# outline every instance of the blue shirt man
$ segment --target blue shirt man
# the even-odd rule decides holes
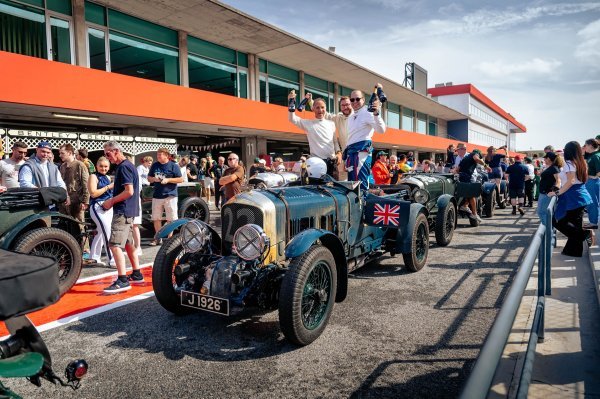
[[[530,173],[527,167],[521,163],[522,159],[520,155],[515,155],[515,163],[507,168],[506,173],[509,177],[509,182],[508,186],[509,192],[509,196],[513,209],[512,214],[516,215],[517,209],[521,215],[524,215],[524,211],[521,206],[524,204],[525,192],[525,177]]]

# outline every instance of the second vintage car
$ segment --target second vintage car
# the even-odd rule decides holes
[[[198,220],[179,220],[163,227],[156,237],[165,237],[174,230],[179,232],[165,242],[157,254],[153,270],[153,287],[158,301],[167,310],[180,314],[194,309],[229,315],[247,307],[278,309],[281,329],[288,340],[299,345],[307,345],[320,336],[327,324],[335,302],[344,301],[348,290],[348,274],[385,253],[402,255],[406,267],[415,273],[426,265],[429,246],[429,232],[426,210],[421,204],[405,201],[395,195],[365,197],[356,184],[311,179],[310,184],[243,192],[229,201],[221,210],[222,228],[221,236],[209,225]]]

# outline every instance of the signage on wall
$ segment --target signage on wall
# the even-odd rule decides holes
[[[76,140],[78,137],[78,133],[59,132],[35,131],[10,129],[8,132],[9,136],[31,137],[36,138],[46,138],[65,139],[69,139]]]
[[[108,135],[102,134],[91,134],[83,133],[78,136],[82,140],[89,140],[102,141],[104,142],[108,141],[127,142],[131,142],[135,139],[131,136]]]
[[[148,137],[144,137],[138,136],[140,137],[135,137],[135,141],[138,142],[153,143],[157,143],[164,144],[162,143],[171,144],[175,144],[177,140],[170,138],[166,138]]]

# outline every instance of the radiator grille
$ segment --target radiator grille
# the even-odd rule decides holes
[[[231,254],[234,234],[239,227],[249,224],[255,224],[263,228],[263,214],[259,208],[243,204],[234,204],[224,205],[222,213],[222,252],[225,256]]]

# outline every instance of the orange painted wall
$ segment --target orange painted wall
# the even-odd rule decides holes
[[[297,134],[305,134],[287,120],[285,107],[199,90],[71,65],[0,51],[0,102],[59,108],[73,112],[82,111],[113,114],[223,126],[227,126]],[[374,134],[374,142],[384,146],[420,147],[432,150],[443,150],[454,141],[447,139],[389,128],[384,135]],[[481,146],[468,145],[469,150],[476,148],[485,149]],[[305,113],[302,117],[312,117],[312,113]]]

